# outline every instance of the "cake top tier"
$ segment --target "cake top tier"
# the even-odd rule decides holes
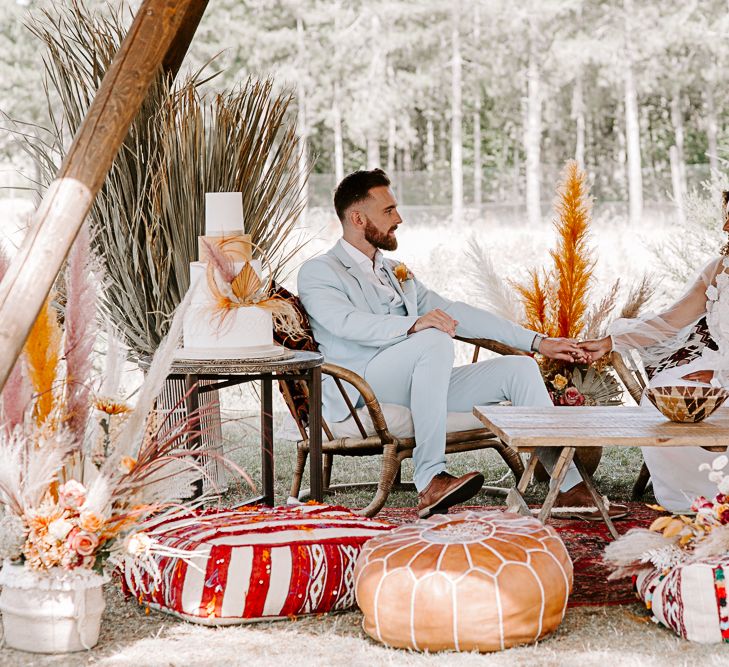
[[[205,222],[206,236],[229,236],[242,234],[244,230],[242,196],[242,192],[217,192],[205,194]]]

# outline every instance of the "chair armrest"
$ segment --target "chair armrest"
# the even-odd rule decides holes
[[[501,355],[518,355],[529,356],[529,353],[512,347],[508,345],[495,340],[482,338],[467,338],[459,336],[455,336],[455,339],[475,346],[477,348],[476,352],[480,349],[486,349],[497,353]]]
[[[637,371],[630,369],[618,351],[612,351],[610,354],[610,362],[617,374],[636,403],[640,403],[643,392],[643,386],[636,376]]]
[[[351,414],[358,426],[363,437],[367,437],[365,431],[357,414],[355,407],[341,385],[343,381],[352,385],[361,395],[372,420],[375,429],[383,444],[391,443],[395,441],[394,437],[390,434],[379,402],[373,390],[366,380],[356,373],[343,367],[329,363],[323,363],[321,372],[334,378],[344,399],[348,406]]]

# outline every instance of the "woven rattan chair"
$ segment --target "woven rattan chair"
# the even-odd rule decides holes
[[[375,516],[384,505],[392,488],[414,488],[412,483],[406,484],[400,481],[400,471],[402,460],[412,456],[416,443],[414,438],[397,438],[390,432],[382,407],[369,384],[359,375],[347,369],[331,364],[324,364],[323,373],[333,378],[341,392],[359,431],[356,437],[335,437],[327,423],[323,421],[324,484],[326,493],[355,488],[375,488],[376,492],[371,502],[357,513],[367,516]],[[483,428],[446,433],[446,454],[490,448],[497,450],[518,481],[524,469],[523,462],[516,452],[504,444],[489,430]],[[378,482],[342,485],[330,485],[334,455],[345,456],[360,456],[383,455],[382,466]],[[281,387],[285,399],[297,424],[302,439],[297,443],[297,460],[290,494],[295,499],[307,494],[301,492],[301,483],[309,450],[307,418],[301,409],[304,401],[296,400],[295,392],[301,392],[304,388],[301,384],[295,385],[289,383]],[[477,361],[481,350],[485,349],[501,354],[526,354],[498,342],[486,339],[457,339],[474,345],[473,362]],[[367,432],[358,413],[344,389],[344,382],[354,386],[361,395],[375,431],[374,435]],[[495,487],[484,487],[491,493],[505,495],[508,490]]]
[[[611,362],[613,367],[629,393],[636,403],[640,403],[644,391],[652,377],[659,372],[669,368],[685,364],[698,357],[704,348],[717,349],[716,343],[711,339],[705,316],[696,323],[684,347],[665,358],[655,366],[642,366],[630,355],[623,356],[613,350],[611,354]],[[632,500],[638,500],[643,495],[650,480],[650,473],[644,462],[632,491]]]

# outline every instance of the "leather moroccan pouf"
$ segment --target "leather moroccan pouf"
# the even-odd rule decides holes
[[[394,526],[384,521],[359,517],[343,507],[307,504],[302,506],[276,508],[252,507],[235,510],[211,510],[194,512],[182,519],[163,521],[149,532],[150,537],[168,549],[170,555],[154,555],[162,579],[156,583],[150,576],[128,561],[120,573],[125,592],[135,597],[142,604],[193,622],[211,625],[224,625],[347,609],[354,605],[354,566],[363,546],[369,539],[390,531]]]
[[[533,518],[500,511],[468,512],[451,515],[437,515],[400,528],[367,542],[358,560],[355,573],[357,601],[364,614],[364,629],[373,638],[389,646],[431,651],[452,650],[489,652],[536,641],[555,630],[563,619],[573,579],[572,563],[564,545],[554,529]]]
[[[726,577],[729,577],[729,559],[720,557],[715,559],[678,565],[666,573],[658,570],[645,571],[638,575],[635,583],[638,594],[658,621],[684,639],[701,643],[716,643],[729,642],[729,609],[727,602]]]

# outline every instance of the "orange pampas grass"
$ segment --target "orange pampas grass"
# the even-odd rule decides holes
[[[32,328],[24,348],[26,353],[28,377],[37,396],[34,408],[34,416],[37,424],[41,426],[46,422],[54,406],[53,393],[54,384],[56,380],[61,348],[61,330],[49,296],[44,304]]]
[[[529,270],[530,284],[524,285],[516,284],[514,285],[521,298],[524,307],[525,317],[524,326],[533,330],[538,331],[550,336],[553,335],[551,323],[549,321],[549,305],[545,285],[540,280],[538,272],[536,269]],[[548,283],[548,276],[544,276],[544,283]]]
[[[555,205],[559,218],[554,224],[559,238],[557,248],[550,253],[555,263],[556,302],[556,335],[563,337],[576,337],[582,329],[587,308],[587,296],[595,264],[587,244],[587,240],[591,215],[591,204],[586,185],[586,175],[579,168],[576,161],[572,160],[567,163],[563,172],[563,178]]]
[[[584,327],[590,287],[595,263],[587,244],[591,214],[591,203],[586,184],[586,176],[572,159],[565,166],[555,205],[558,218],[554,224],[558,237],[557,248],[550,252],[555,267],[540,280],[537,270],[530,270],[528,283],[515,285],[525,309],[524,326],[553,337],[577,337]]]

